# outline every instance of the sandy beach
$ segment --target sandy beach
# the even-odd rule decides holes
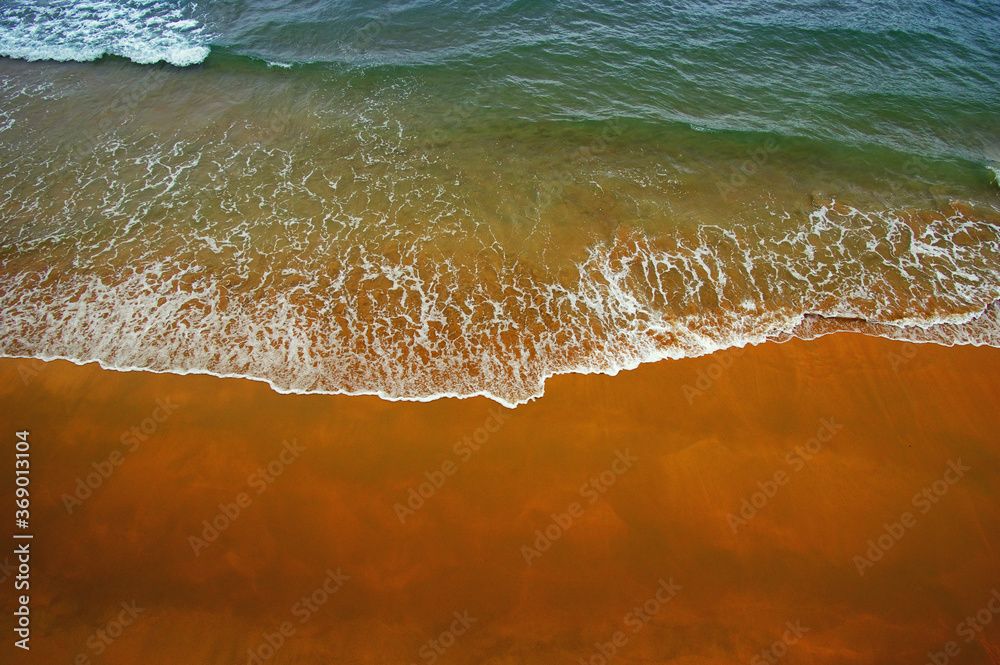
[[[742,2],[251,0],[0,0],[0,437],[6,444],[0,476],[0,665],[1000,665],[1000,17],[996,0],[753,0]]]
[[[60,361],[0,360],[1,423],[12,448],[16,431],[30,431],[32,650],[18,662],[45,663],[624,663],[1000,663],[1000,458],[1000,351],[990,348],[909,345],[847,333],[649,365],[614,376],[561,376],[550,380],[544,397],[511,411],[483,398],[393,403],[374,397],[280,395],[263,383],[206,376],[116,372]],[[8,548],[2,624],[10,637],[14,606]],[[13,484],[4,482],[0,503],[13,505]],[[7,663],[13,648],[8,636],[0,660]]]

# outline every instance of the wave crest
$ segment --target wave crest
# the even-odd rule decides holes
[[[209,54],[208,35],[201,24],[188,16],[186,11],[176,3],[159,1],[154,2],[95,0],[83,3],[60,0],[53,2],[36,2],[32,0],[15,0],[0,17],[0,55],[26,60],[91,61],[106,55],[120,56],[139,64],[152,64],[162,61],[177,66],[188,66],[202,62]]]

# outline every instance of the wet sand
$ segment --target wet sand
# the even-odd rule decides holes
[[[3,663],[498,663],[930,663],[1000,663],[1000,488],[1000,351],[992,348],[917,346],[847,334],[641,367],[615,376],[562,376],[549,381],[544,398],[510,411],[482,398],[394,404],[372,397],[278,395],[262,384],[237,379],[114,372],[62,362],[0,360],[0,422],[12,449],[15,430],[31,431],[31,652],[14,652],[11,627],[15,596],[8,572],[0,597]],[[13,452],[6,455],[0,503],[13,513]]]

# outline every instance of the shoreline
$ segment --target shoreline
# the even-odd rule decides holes
[[[499,3],[316,3],[14,0],[0,21],[0,399],[0,540],[0,665],[996,665],[1000,665],[1000,153],[1000,45],[988,3]]]
[[[924,325],[911,321],[890,324],[869,322],[865,320],[808,313],[801,314],[798,322],[788,330],[777,330],[758,337],[747,337],[699,355],[675,357],[663,354],[656,357],[645,357],[611,369],[580,367],[571,370],[553,371],[540,377],[540,392],[522,401],[512,402],[486,389],[466,394],[444,392],[427,395],[393,396],[383,390],[351,391],[346,389],[333,391],[285,389],[276,384],[276,379],[244,374],[214,372],[207,369],[157,369],[135,366],[119,367],[99,359],[79,360],[63,356],[39,358],[31,356],[0,355],[0,360],[43,362],[65,361],[79,367],[94,365],[105,371],[124,373],[136,372],[178,376],[205,376],[221,379],[237,379],[266,384],[275,394],[283,395],[349,397],[376,397],[387,402],[427,403],[450,399],[464,400],[482,397],[511,410],[544,399],[548,383],[559,376],[599,376],[616,377],[619,373],[633,371],[647,365],[715,357],[719,355],[745,353],[748,349],[765,345],[782,344],[795,340],[808,342],[827,336],[847,333],[883,340],[913,344],[930,344],[948,348],[968,346],[994,348],[1000,331],[1000,299],[989,302],[981,311],[958,314]]]

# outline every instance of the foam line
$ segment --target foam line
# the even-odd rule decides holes
[[[198,22],[189,18],[178,4],[163,0],[144,2],[140,0],[90,0],[85,3],[68,0],[41,2],[34,0],[12,0],[0,17],[0,55],[26,60],[91,61],[106,55],[122,56],[140,64],[151,64],[162,61],[181,67],[201,63],[209,54],[208,35]]]

